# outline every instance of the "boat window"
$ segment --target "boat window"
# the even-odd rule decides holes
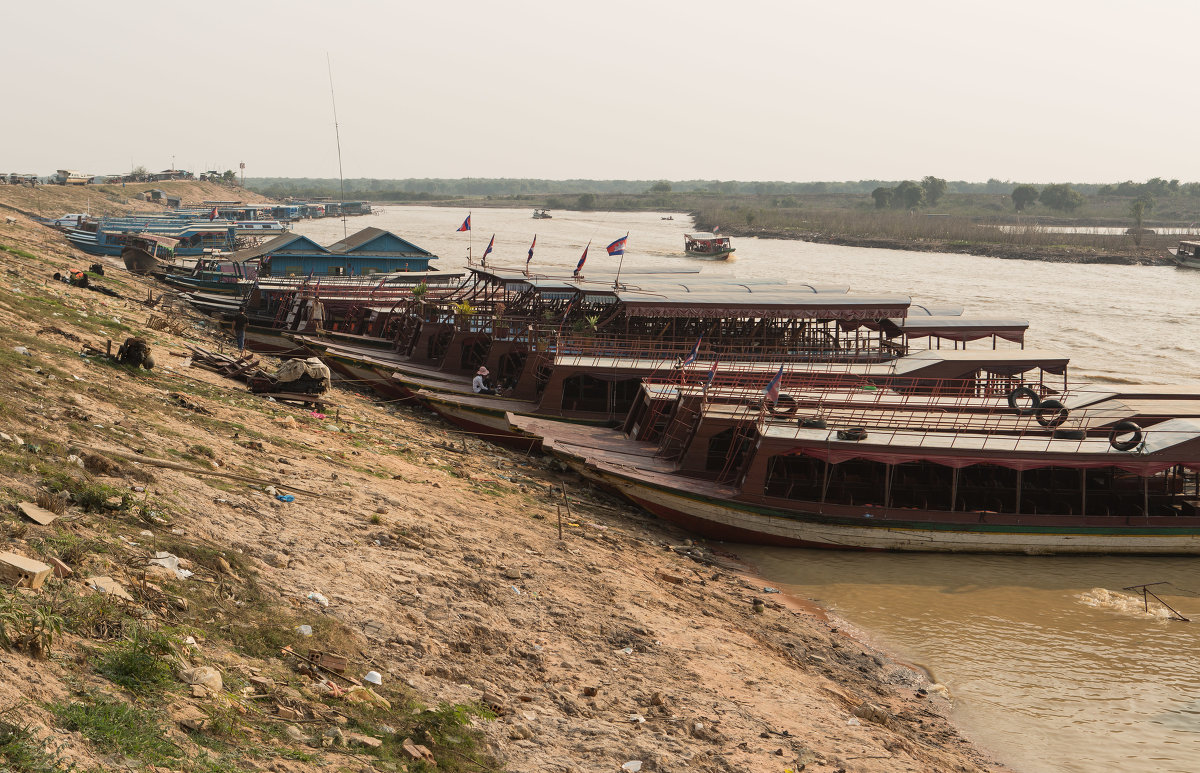
[[[609,389],[610,383],[585,374],[580,374],[564,379],[561,406],[564,411],[606,412],[608,408]]]

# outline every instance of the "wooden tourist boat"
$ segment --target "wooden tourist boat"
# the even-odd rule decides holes
[[[953,359],[965,342],[989,339],[994,348],[1002,338],[1022,346],[1027,322],[960,319],[961,307],[934,309],[913,305],[907,296],[866,297],[850,294],[847,288],[788,284],[781,280],[740,283],[694,275],[638,275],[636,288],[582,280],[534,277],[491,269],[475,269],[465,286],[436,298],[427,297],[356,332],[291,335],[294,343],[319,354],[341,379],[370,387],[392,399],[417,398],[454,424],[490,436],[509,436],[508,412],[601,425],[621,422],[643,378],[670,371],[688,358],[703,357],[761,367],[781,361],[809,364],[822,373],[842,369],[909,368],[932,377],[984,377],[989,368],[1003,367],[1009,374],[1034,367],[1014,365],[1013,357],[1034,361],[1023,354],[977,348],[968,359]],[[471,388],[472,376],[481,365],[489,370],[502,395],[476,395]],[[947,348],[932,360],[897,361],[914,348],[912,342]]]
[[[132,241],[149,234],[167,237],[176,240],[174,251],[176,257],[199,257],[215,251],[232,251],[237,246],[238,238],[236,227],[224,221],[193,221],[185,219],[147,218],[103,218],[97,221],[90,221],[77,228],[68,228],[67,237],[72,245],[92,255],[119,256]]]
[[[948,316],[904,315],[911,305],[907,297],[873,298],[851,295],[845,289],[776,284],[730,290],[710,294],[693,278],[671,280],[693,284],[687,293],[662,284],[631,291],[587,287],[571,300],[560,329],[493,344],[482,359],[460,360],[457,368],[442,367],[432,378],[395,361],[392,379],[448,421],[466,429],[496,437],[511,435],[506,412],[607,426],[622,421],[643,378],[671,372],[688,360],[754,369],[778,367],[777,362],[800,363],[818,373],[860,372],[886,374],[900,371],[931,378],[968,377],[984,381],[996,370],[1009,374],[1036,369],[1052,372],[1065,367],[1065,358],[1047,358],[1017,350],[950,349],[971,340],[1003,338],[1022,345],[1027,323],[1011,320],[969,320],[953,316],[960,308],[934,310]],[[504,389],[501,395],[474,395],[470,382],[477,366],[484,365]],[[912,340],[948,349],[905,359]],[[582,319],[591,320],[582,330],[574,330],[575,308]],[[605,315],[591,314],[600,307]]]
[[[699,232],[690,234],[684,234],[684,240],[685,252],[687,256],[715,260],[725,260],[736,250],[732,246],[729,238],[705,232]]]
[[[701,376],[646,384],[621,429],[603,429],[511,414],[512,429],[527,433],[587,476],[622,494],[653,514],[715,539],[789,546],[904,551],[1063,553],[1196,554],[1200,552],[1200,402],[1195,387],[1124,388],[1121,392],[1066,390],[1051,393],[1036,384],[1007,392],[979,388],[979,383],[900,377],[871,380],[870,387],[854,379],[822,385],[799,373],[776,379],[777,398],[743,378],[695,387]]]

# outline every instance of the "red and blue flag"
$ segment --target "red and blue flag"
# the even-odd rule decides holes
[[[494,243],[494,233],[485,250],[485,251],[480,261],[486,261],[487,256],[493,251]]]
[[[588,250],[590,247],[590,240],[588,244],[585,248],[584,252],[579,260],[574,272],[577,276],[581,272],[583,268],[587,258]]]
[[[718,367],[718,362],[715,358],[708,372],[707,378],[704,384],[704,389],[709,388],[714,382]]]
[[[218,208],[214,207],[214,208],[210,214],[210,222],[215,220],[219,216]]]
[[[784,367],[781,363],[778,373],[772,379],[764,390],[765,400],[769,403],[773,405],[779,398]]]
[[[471,231],[471,215],[469,214],[457,230],[458,232]]]
[[[681,367],[685,367],[695,362],[698,357],[699,352],[702,340],[702,337],[697,340],[695,345],[689,354],[684,360],[681,365]]]
[[[626,237],[622,237],[616,240],[607,246],[607,251],[610,256],[619,255],[623,255],[626,247],[627,235]]]
[[[536,245],[536,233],[528,251],[527,266],[528,266],[532,259],[534,255],[534,249]]]

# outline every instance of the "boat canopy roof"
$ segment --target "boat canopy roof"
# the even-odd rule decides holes
[[[956,317],[915,316],[906,318],[897,318],[884,320],[880,327],[887,333],[898,335],[902,334],[910,338],[931,336],[953,341],[969,341],[987,338],[993,336],[1019,343],[1023,342],[1029,323],[1024,320],[993,320]]]
[[[1144,431],[1145,447],[1134,453],[1114,449],[1105,435],[1081,440],[1055,438],[1051,433],[1011,434],[959,432],[943,433],[901,429],[897,430],[870,429],[868,441],[838,441],[836,429],[810,429],[798,427],[795,423],[769,423],[762,430],[762,436],[779,446],[793,440],[798,444],[784,451],[784,455],[806,455],[834,464],[855,459],[863,459],[889,464],[924,461],[957,468],[980,464],[991,464],[1019,470],[1058,467],[1079,469],[1115,467],[1140,475],[1154,474],[1181,463],[1192,469],[1200,469],[1200,458],[1195,454],[1200,442],[1200,422],[1194,419],[1171,418]]]
[[[634,317],[677,317],[700,318],[723,317],[793,317],[848,320],[879,319],[904,316],[911,301],[907,296],[862,296],[814,293],[809,290],[798,292],[785,287],[735,295],[726,291],[706,292],[663,291],[652,294],[618,291],[617,298],[625,306],[627,315]]]
[[[921,315],[933,317],[954,317],[961,316],[964,311],[964,307],[960,306],[936,306],[913,303],[909,306],[908,316],[911,317]]]
[[[470,267],[470,271],[480,278],[500,283],[522,281],[533,279],[560,279],[590,285],[608,284],[610,287],[616,278],[616,272],[603,270],[589,271],[586,279],[577,279],[570,268],[563,267],[526,273],[523,269],[511,267],[494,266],[492,267]],[[621,272],[621,276],[664,275],[696,275],[700,273],[700,269],[682,269],[649,266],[643,267],[624,268]]]
[[[721,236],[708,232],[696,232],[694,233],[684,233],[685,238],[696,240],[708,240],[723,239],[728,237]]]
[[[925,350],[914,352],[896,360],[890,367],[890,374],[898,376],[911,375],[921,370],[924,377],[938,377],[955,378],[965,371],[982,370],[998,375],[1014,375],[1036,369],[1059,375],[1065,373],[1069,362],[1068,357],[1049,352],[1035,350],[991,349],[980,348],[975,350],[957,349]],[[943,377],[939,375],[938,370],[948,371]]]
[[[153,233],[136,233],[136,237],[156,242],[161,245],[170,249],[174,249],[181,240]]]

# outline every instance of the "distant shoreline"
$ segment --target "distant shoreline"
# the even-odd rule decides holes
[[[817,243],[869,248],[972,255],[1015,260],[1029,260],[1059,263],[1155,266],[1174,265],[1174,256],[1160,250],[1143,249],[1119,252],[1089,248],[1067,248],[981,243],[965,244],[932,239],[912,240],[849,236],[845,235],[765,229],[727,227],[722,229],[723,236],[798,240]]]

